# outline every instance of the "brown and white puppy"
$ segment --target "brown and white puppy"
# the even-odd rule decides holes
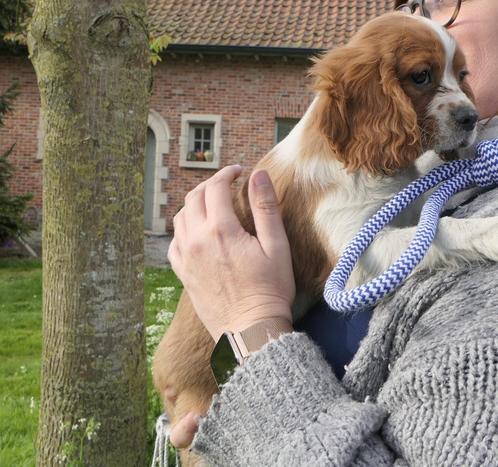
[[[315,80],[316,97],[302,119],[287,137],[256,165],[268,171],[275,187],[291,247],[298,295],[295,305],[295,317],[320,295],[325,281],[342,250],[367,219],[394,194],[418,176],[415,161],[424,151],[434,151],[446,157],[453,157],[456,150],[472,145],[476,137],[477,115],[465,77],[467,73],[464,56],[456,43],[441,26],[422,17],[393,13],[378,18],[365,25],[346,46],[333,50],[316,60],[310,72]],[[185,292],[179,303],[175,318],[156,352],[153,369],[156,388],[162,395],[167,387],[177,388],[178,396],[174,405],[165,400],[165,408],[174,424],[189,411],[204,413],[217,389],[210,370],[209,359],[214,343],[196,316],[188,297]],[[454,261],[457,257],[476,261],[484,257],[498,260],[498,246],[491,240],[498,226],[497,219],[466,220],[446,218],[441,221],[436,240],[420,267],[429,267]],[[361,259],[350,281],[351,286],[373,277],[386,269],[404,250],[413,236],[418,212],[414,209],[397,218],[396,224],[384,229]],[[247,196],[247,184],[236,197],[236,207],[242,224],[251,234],[255,233]]]

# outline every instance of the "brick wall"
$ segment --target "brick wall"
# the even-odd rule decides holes
[[[221,166],[239,162],[244,168],[243,175],[247,175],[258,159],[265,155],[274,144],[275,132],[275,119],[279,117],[296,118],[303,114],[311,100],[312,94],[306,74],[309,63],[305,58],[262,57],[246,56],[180,55],[172,56],[168,54],[154,69],[154,83],[150,106],[164,118],[170,130],[169,154],[163,154],[163,164],[169,168],[169,176],[162,184],[162,190],[168,194],[166,205],[161,206],[161,217],[166,217],[167,230],[172,229],[172,217],[181,208],[185,194],[199,183],[213,174],[215,170],[183,168],[179,167],[181,122],[181,114],[214,114],[222,116],[221,136],[223,144],[221,150]],[[11,185],[15,193],[33,192],[35,196],[33,202],[34,206],[41,207],[41,161],[37,159],[39,104],[35,75],[30,62],[23,57],[0,57],[0,92],[6,88],[14,76],[19,79],[21,93],[16,102],[14,111],[7,119],[5,128],[0,130],[0,150],[16,141],[16,146],[11,158],[16,168],[15,182]]]
[[[40,103],[35,74],[30,62],[25,57],[0,56],[0,94],[12,83],[13,78],[17,78],[19,83],[19,95],[14,103],[12,111],[4,121],[5,125],[0,131],[0,153],[2,153],[15,142],[15,147],[8,160],[15,166],[15,174],[11,184],[11,189],[14,194],[33,193],[34,197],[30,205],[41,210],[42,197],[41,193],[42,181],[42,161],[37,159],[38,143],[39,108]]]

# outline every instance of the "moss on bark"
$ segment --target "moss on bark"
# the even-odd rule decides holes
[[[143,159],[147,121],[150,73],[147,34],[145,26],[145,0],[37,0],[29,37],[30,55],[37,74],[46,131],[44,142],[43,167],[44,172],[43,313],[42,394],[37,463],[42,466],[57,465],[65,444],[79,443],[79,433],[70,428],[80,418],[93,418],[101,424],[95,439],[84,441],[83,466],[143,466],[145,461],[146,431],[146,367],[143,313]]]

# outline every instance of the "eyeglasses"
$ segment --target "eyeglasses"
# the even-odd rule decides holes
[[[411,0],[397,7],[396,10],[405,12],[411,14],[417,13],[427,18],[431,18],[434,13],[441,19],[441,24],[446,28],[452,25],[458,16],[460,10],[461,4],[463,0]],[[446,15],[441,17],[441,14],[445,14]]]

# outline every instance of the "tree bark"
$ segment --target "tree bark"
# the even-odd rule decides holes
[[[143,279],[143,159],[147,123],[150,71],[144,0],[37,0],[29,37],[30,56],[36,71],[45,123],[43,171],[43,338],[41,404],[37,456],[37,465],[132,466],[145,466],[146,432],[146,362],[144,336]],[[90,419],[100,424],[95,437],[89,440],[84,431]]]

